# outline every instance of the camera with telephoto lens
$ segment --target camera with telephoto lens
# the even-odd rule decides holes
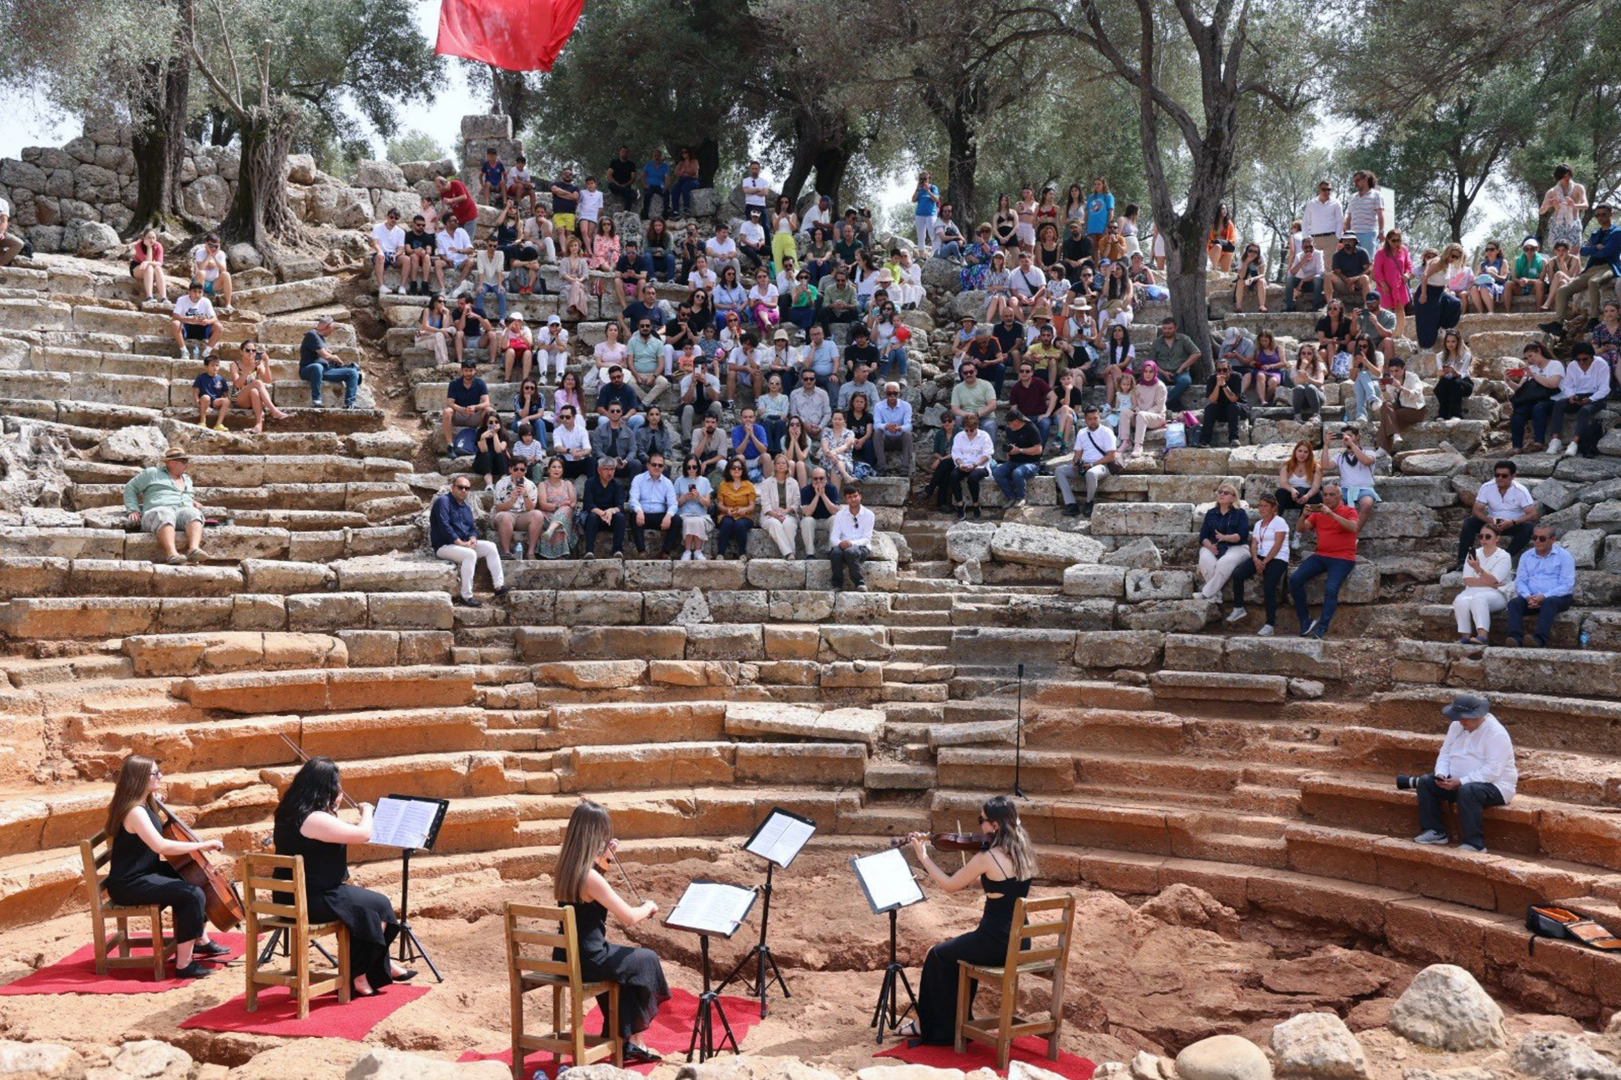
[[[1396,777],[1396,788],[1401,791],[1414,790],[1425,777],[1423,776],[1412,776],[1399,773]]]

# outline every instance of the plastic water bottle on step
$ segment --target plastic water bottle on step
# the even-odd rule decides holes
[[[1580,649],[1585,650],[1589,649],[1590,635],[1590,631],[1584,626],[1579,635],[1579,645]]]
[[[524,558],[524,545],[522,541],[516,541],[513,548],[515,561],[522,561]]]

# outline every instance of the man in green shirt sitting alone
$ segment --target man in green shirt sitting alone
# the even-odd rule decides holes
[[[174,447],[165,452],[162,465],[145,469],[129,480],[124,489],[124,504],[131,523],[139,522],[143,532],[155,534],[162,549],[163,560],[170,565],[207,561],[208,556],[200,547],[204,525],[203,516],[194,503],[192,479],[186,473],[190,457],[182,448]],[[188,551],[182,556],[176,549],[176,528],[185,530]]]
[[[1197,344],[1188,334],[1178,332],[1175,320],[1168,317],[1162,321],[1160,334],[1153,342],[1150,357],[1156,364],[1163,376],[1171,382],[1167,395],[1167,410],[1175,410],[1183,393],[1193,384],[1193,368],[1202,356]]]

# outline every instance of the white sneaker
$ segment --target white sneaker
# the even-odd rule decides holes
[[[707,561],[707,555],[701,550],[694,553],[695,561]]]
[[[690,549],[684,551],[679,561],[691,561],[693,553]]]
[[[1574,442],[1564,450],[1564,457],[1572,457],[1576,455],[1578,451],[1578,444]]]
[[[1558,455],[1564,447],[1562,440],[1556,436],[1549,443],[1547,447],[1547,452],[1551,455]]]
[[[1227,617],[1225,621],[1228,623],[1236,623],[1244,620],[1247,616],[1247,611],[1242,607],[1235,607]]]
[[[1446,833],[1434,830],[1427,830],[1414,838],[1414,842],[1422,845],[1441,846],[1449,844],[1449,839]]]
[[[1266,637],[1274,636],[1275,632],[1274,627],[1269,624],[1267,625],[1263,625],[1257,632],[1257,636]]]

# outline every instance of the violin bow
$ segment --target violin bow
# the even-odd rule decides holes
[[[293,751],[301,763],[308,763],[310,759],[309,755],[296,743],[283,733],[278,733],[278,737]],[[359,804],[340,787],[339,792],[339,799],[353,809],[359,810]]]
[[[644,902],[641,895],[634,885],[614,852],[610,849],[609,854],[610,860],[618,870],[625,884],[635,897],[638,903]]]

